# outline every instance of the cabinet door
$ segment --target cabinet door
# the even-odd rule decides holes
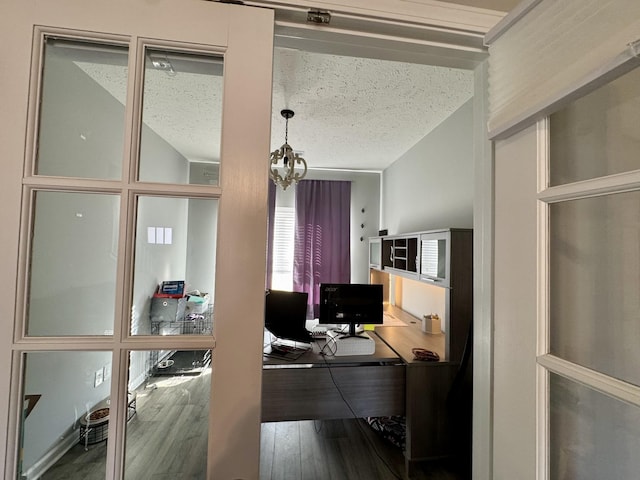
[[[420,259],[420,280],[434,283],[443,286],[449,286],[450,278],[450,232],[442,232],[426,233],[421,235],[420,240],[420,248],[421,252]]]
[[[415,236],[416,237],[409,237],[405,240],[407,240],[406,251],[406,271],[413,273],[418,273],[419,263],[419,237]]]
[[[419,274],[419,252],[420,246],[418,234],[411,236],[401,236],[382,239],[382,268],[386,270],[393,270],[394,273],[410,278],[417,279]]]
[[[393,268],[409,273],[418,273],[418,254],[419,236],[414,236],[412,237],[402,237],[394,239],[393,254]]]
[[[393,267],[394,251],[394,239],[383,239],[382,242],[382,266],[381,264],[382,269]]]
[[[373,237],[369,239],[369,268],[380,269],[382,268],[382,239],[378,237]]]
[[[393,268],[403,271],[407,269],[407,238],[396,238],[393,242]]]

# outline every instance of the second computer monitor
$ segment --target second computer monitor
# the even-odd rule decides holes
[[[281,339],[289,340],[308,343],[312,341],[311,335],[306,329],[306,319],[308,294],[304,292],[295,292],[272,290],[267,290],[265,300],[265,326],[272,334]]]

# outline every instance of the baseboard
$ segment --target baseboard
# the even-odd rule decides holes
[[[22,474],[21,479],[26,480],[37,480],[61,458],[68,451],[79,442],[79,435],[78,430],[71,430],[68,435],[64,436],[61,440],[54,445],[52,449],[45,453],[34,465],[24,472]]]

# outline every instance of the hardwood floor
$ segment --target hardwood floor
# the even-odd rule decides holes
[[[357,419],[287,422],[266,423],[262,425],[260,475],[260,480],[384,480],[406,479],[403,452],[374,432],[364,420]],[[456,465],[452,462],[434,462],[418,466],[411,478],[417,480],[466,480],[464,474],[456,471]]]
[[[147,386],[137,391],[137,412],[127,425],[125,468],[125,480],[201,480],[205,479],[206,463],[208,412],[210,385],[210,368],[203,373],[197,376],[173,376],[153,377]],[[42,476],[42,480],[70,480],[105,479],[106,441],[85,448],[83,444],[77,444],[70,450],[50,469]]]
[[[262,425],[261,446],[260,480],[385,480],[406,479],[402,451],[382,438],[361,419],[339,420],[266,423]],[[125,478],[129,480],[205,480],[208,402],[210,383],[210,368],[198,377],[156,377],[150,380],[155,387],[139,390],[137,400],[137,413],[128,424]],[[40,478],[44,480],[96,480],[105,478],[106,441],[86,448],[78,443]],[[416,480],[466,480],[465,476],[457,472],[454,464],[434,463],[419,467],[412,478]]]

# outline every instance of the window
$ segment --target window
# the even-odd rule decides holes
[[[294,241],[295,211],[294,207],[284,206],[276,206],[275,211],[273,250],[273,266],[272,283],[271,288],[275,290],[284,290],[291,291],[293,287],[293,257]]]

